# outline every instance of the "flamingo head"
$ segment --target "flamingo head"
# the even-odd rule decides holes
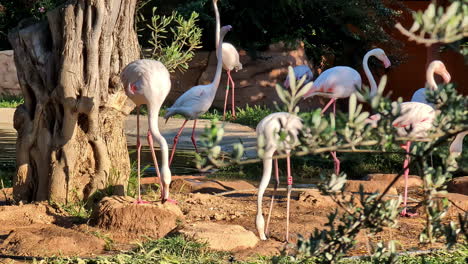
[[[383,50],[379,48],[376,48],[367,53],[370,54],[368,55],[374,56],[378,59],[383,63],[385,68],[387,68],[391,66],[391,62],[390,61]]]
[[[220,31],[222,31],[219,33],[223,34],[224,32],[224,34],[230,31],[231,29],[232,31],[232,26],[230,25],[225,25],[227,26],[223,26]]]
[[[444,83],[449,83],[451,79],[451,77],[445,66],[443,62],[438,60],[434,60],[436,61],[431,62],[431,64],[434,64],[434,72],[443,77]]]

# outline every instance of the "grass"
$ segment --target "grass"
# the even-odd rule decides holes
[[[3,94],[5,95],[0,95],[0,108],[15,108],[19,105],[24,103],[24,99],[22,96],[18,95],[17,95]]]
[[[252,256],[248,261],[242,261],[236,260],[232,254],[228,252],[220,252],[209,250],[206,244],[190,240],[185,239],[181,236],[173,236],[157,240],[149,241],[139,245],[135,250],[123,252],[116,255],[99,257],[94,259],[66,258],[57,258],[45,259],[41,261],[34,261],[34,263],[53,264],[75,263],[80,264],[91,263],[95,264],[114,263],[124,264],[163,263],[207,263],[211,264],[226,263],[250,264],[257,263],[273,263],[284,264],[288,263],[292,264],[296,263],[307,264],[319,264],[314,259],[309,258],[286,256],[275,256],[271,257],[263,256]],[[459,246],[459,248],[453,251],[440,250],[429,254],[415,256],[407,255],[403,255],[399,257],[396,263],[403,264],[465,264],[468,257],[468,251],[466,246]],[[358,259],[346,259],[338,262],[342,264],[370,264],[379,262],[373,262],[368,258],[362,258]]]

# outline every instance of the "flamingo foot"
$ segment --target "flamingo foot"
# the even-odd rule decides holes
[[[133,203],[138,204],[150,204],[151,202],[140,199],[142,198],[140,197]]]
[[[400,214],[400,216],[405,217],[413,217],[418,216],[418,213],[415,213],[407,212],[407,208],[405,208]]]
[[[163,204],[167,202],[173,204],[177,205],[179,203],[177,201],[170,198],[166,198],[168,199],[163,199],[162,202]]]

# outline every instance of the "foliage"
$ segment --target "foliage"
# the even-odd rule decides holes
[[[290,45],[296,45],[298,40],[304,41],[307,54],[317,66],[325,62],[323,56],[336,57],[335,65],[343,65],[356,66],[361,63],[363,54],[374,45],[384,44],[390,48],[386,52],[393,55],[399,54],[398,48],[401,45],[383,30],[393,26],[405,7],[396,1],[342,0],[332,1],[326,0],[304,1],[282,0],[263,0],[251,1],[223,0],[218,3],[222,19],[222,24],[231,24],[235,30],[230,33],[228,41],[235,44],[238,48],[245,48],[255,59],[259,55],[256,51],[265,49],[272,43],[283,41]],[[177,9],[187,18],[193,10],[200,14],[201,23],[204,27],[204,32],[214,32],[214,20],[211,0],[202,0],[190,1],[184,0]],[[214,34],[204,34],[203,39],[204,47],[214,47]],[[392,62],[398,61],[392,58]]]
[[[468,98],[458,94],[453,84],[440,85],[437,90],[428,92],[428,102],[434,102],[438,111],[432,129],[423,140],[417,138],[399,137],[392,123],[400,114],[401,97],[395,103],[383,95],[386,79],[385,75],[379,84],[377,96],[371,97],[367,89],[360,96],[370,105],[373,112],[381,113],[381,120],[374,123],[369,117],[369,112],[363,111],[363,105],[357,103],[357,94],[350,96],[348,113],[339,113],[335,119],[333,115],[323,116],[320,109],[301,115],[304,127],[300,136],[301,143],[294,155],[320,154],[331,151],[359,153],[384,153],[393,152],[401,142],[414,141],[410,154],[412,165],[417,167],[424,175],[424,199],[422,203],[426,213],[426,227],[420,236],[421,243],[431,243],[444,237],[448,247],[454,246],[461,236],[468,237],[465,215],[459,215],[459,221],[442,221],[448,207],[447,199],[433,199],[438,194],[442,194],[447,182],[457,167],[456,156],[445,152],[433,152],[459,132],[468,130]],[[343,187],[347,178],[345,174],[325,176],[321,188],[322,192],[331,196],[338,205],[342,212],[337,211],[329,215],[328,229],[315,230],[310,238],[299,239],[300,251],[316,257],[320,263],[337,263],[352,245],[359,230],[366,228],[372,233],[380,232],[384,226],[394,225],[398,211],[399,201],[393,200],[383,201],[383,197],[403,173],[401,168],[398,174],[382,193],[365,196],[361,191],[359,197],[346,198]],[[235,151],[228,157],[220,155],[219,143],[223,136],[223,128],[213,123],[211,128],[206,129],[202,143],[206,148],[206,158],[198,158],[200,169],[258,162],[258,159],[250,160],[241,160],[243,147],[240,143],[233,146]],[[381,244],[375,253],[375,258],[380,261],[387,258],[387,263],[393,262],[395,245],[391,243],[386,246]],[[295,109],[294,96],[285,96],[285,90],[278,86],[280,97],[289,109]],[[435,166],[429,166],[427,159],[432,154],[441,162]],[[360,200],[361,207],[356,205],[355,200]],[[277,155],[276,158],[284,158],[284,155]],[[291,87],[296,84],[301,83],[291,83]]]
[[[432,2],[425,11],[412,12],[414,21],[410,29],[406,30],[399,22],[395,25],[400,31],[410,39],[422,44],[429,46],[436,43],[452,43],[460,40],[465,37],[468,37],[468,0],[452,0],[451,5],[445,9],[441,6],[437,6],[436,2]]]
[[[24,103],[24,98],[21,96],[17,95],[13,95],[3,94],[4,95],[0,95],[0,108],[15,108],[19,105]]]
[[[28,18],[33,22],[45,19],[46,12],[62,4],[66,0],[5,0],[0,3],[0,50],[11,49],[10,43],[8,42],[7,35],[9,30],[17,26],[20,21]]]
[[[147,43],[152,48],[146,48],[146,44],[143,44],[144,54],[146,57],[158,60],[162,62],[171,73],[177,69],[183,72],[188,69],[188,63],[195,55],[194,50],[201,48],[201,36],[202,30],[196,24],[198,21],[198,14],[193,11],[186,20],[174,10],[170,16],[160,15],[156,12],[157,8],[153,6],[151,19],[150,23],[146,23],[147,22],[140,11],[137,22],[144,23],[151,36]],[[141,2],[137,10],[141,10],[147,2]],[[140,32],[146,30],[143,27]]]

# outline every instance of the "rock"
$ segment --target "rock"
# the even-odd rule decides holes
[[[177,227],[177,222],[183,219],[183,214],[177,205],[170,203],[166,203],[134,204],[134,198],[118,196],[111,196],[103,199],[93,211],[92,219],[92,223],[98,227],[116,232],[121,232],[126,234],[126,236],[132,236],[136,237],[147,236],[153,238],[162,238]]]
[[[170,187],[174,192],[189,193],[217,193],[235,190],[255,189],[255,186],[247,182],[243,181],[221,181],[211,180],[185,179],[177,179],[172,182]]]
[[[53,225],[46,226],[40,225],[34,226],[19,228],[10,233],[0,246],[0,253],[27,256],[65,256],[88,256],[100,254],[104,251],[105,245],[104,241],[92,235],[83,233],[70,229],[60,227]]]
[[[450,205],[448,212],[449,217],[450,216],[455,216],[459,214],[459,213],[464,214],[464,212],[468,211],[468,196],[466,195],[455,193],[445,193],[447,194],[443,194],[436,196],[439,197],[444,197],[449,199]]]
[[[464,176],[462,177],[458,177],[453,179],[448,183],[447,187],[447,191],[451,192],[452,193],[457,193],[461,194],[468,195],[468,176]]]
[[[190,225],[184,228],[180,231],[184,236],[195,239],[199,241],[206,242],[211,249],[223,251],[229,251],[254,247],[258,242],[259,240],[253,232],[247,230],[243,227],[238,225],[228,225],[206,222],[199,222]]]
[[[272,44],[267,51],[261,52],[255,61],[243,50],[239,50],[240,60],[243,65],[243,69],[237,72],[232,72],[232,77],[235,83],[235,105],[241,107],[247,104],[251,105],[266,105],[273,107],[273,101],[279,102],[275,89],[276,82],[282,84],[287,74],[287,66],[308,65],[309,63],[302,44],[293,50],[288,50],[281,44]],[[184,92],[195,85],[202,84],[207,84],[212,82],[216,69],[217,59],[214,51],[208,52],[202,51],[196,53],[195,57],[189,64],[189,69],[184,73],[177,73],[173,81],[171,92],[166,99],[167,104],[171,104]],[[223,109],[227,79],[227,75],[223,69],[221,80],[214,100],[213,106],[219,109]],[[301,101],[301,105],[312,106],[317,106],[317,102],[315,98],[314,100]],[[230,103],[227,108],[230,109]]]
[[[0,51],[0,94],[21,94],[21,90],[20,88],[15,65],[14,60],[14,55],[13,50],[7,50],[3,51]]]
[[[398,175],[396,174],[370,174],[365,177],[365,180],[372,181],[383,181],[389,183]],[[414,175],[409,175],[408,178],[408,187],[420,187],[423,185],[423,181],[420,176]],[[395,184],[394,187],[397,188],[404,188],[405,184],[405,180],[403,175],[402,175]]]
[[[372,181],[352,180],[347,180],[345,190],[349,192],[359,192],[360,185],[362,185],[365,193],[382,193],[386,188],[388,184],[388,182],[384,181]],[[397,195],[398,193],[395,187],[391,187],[387,194],[393,195]]]

